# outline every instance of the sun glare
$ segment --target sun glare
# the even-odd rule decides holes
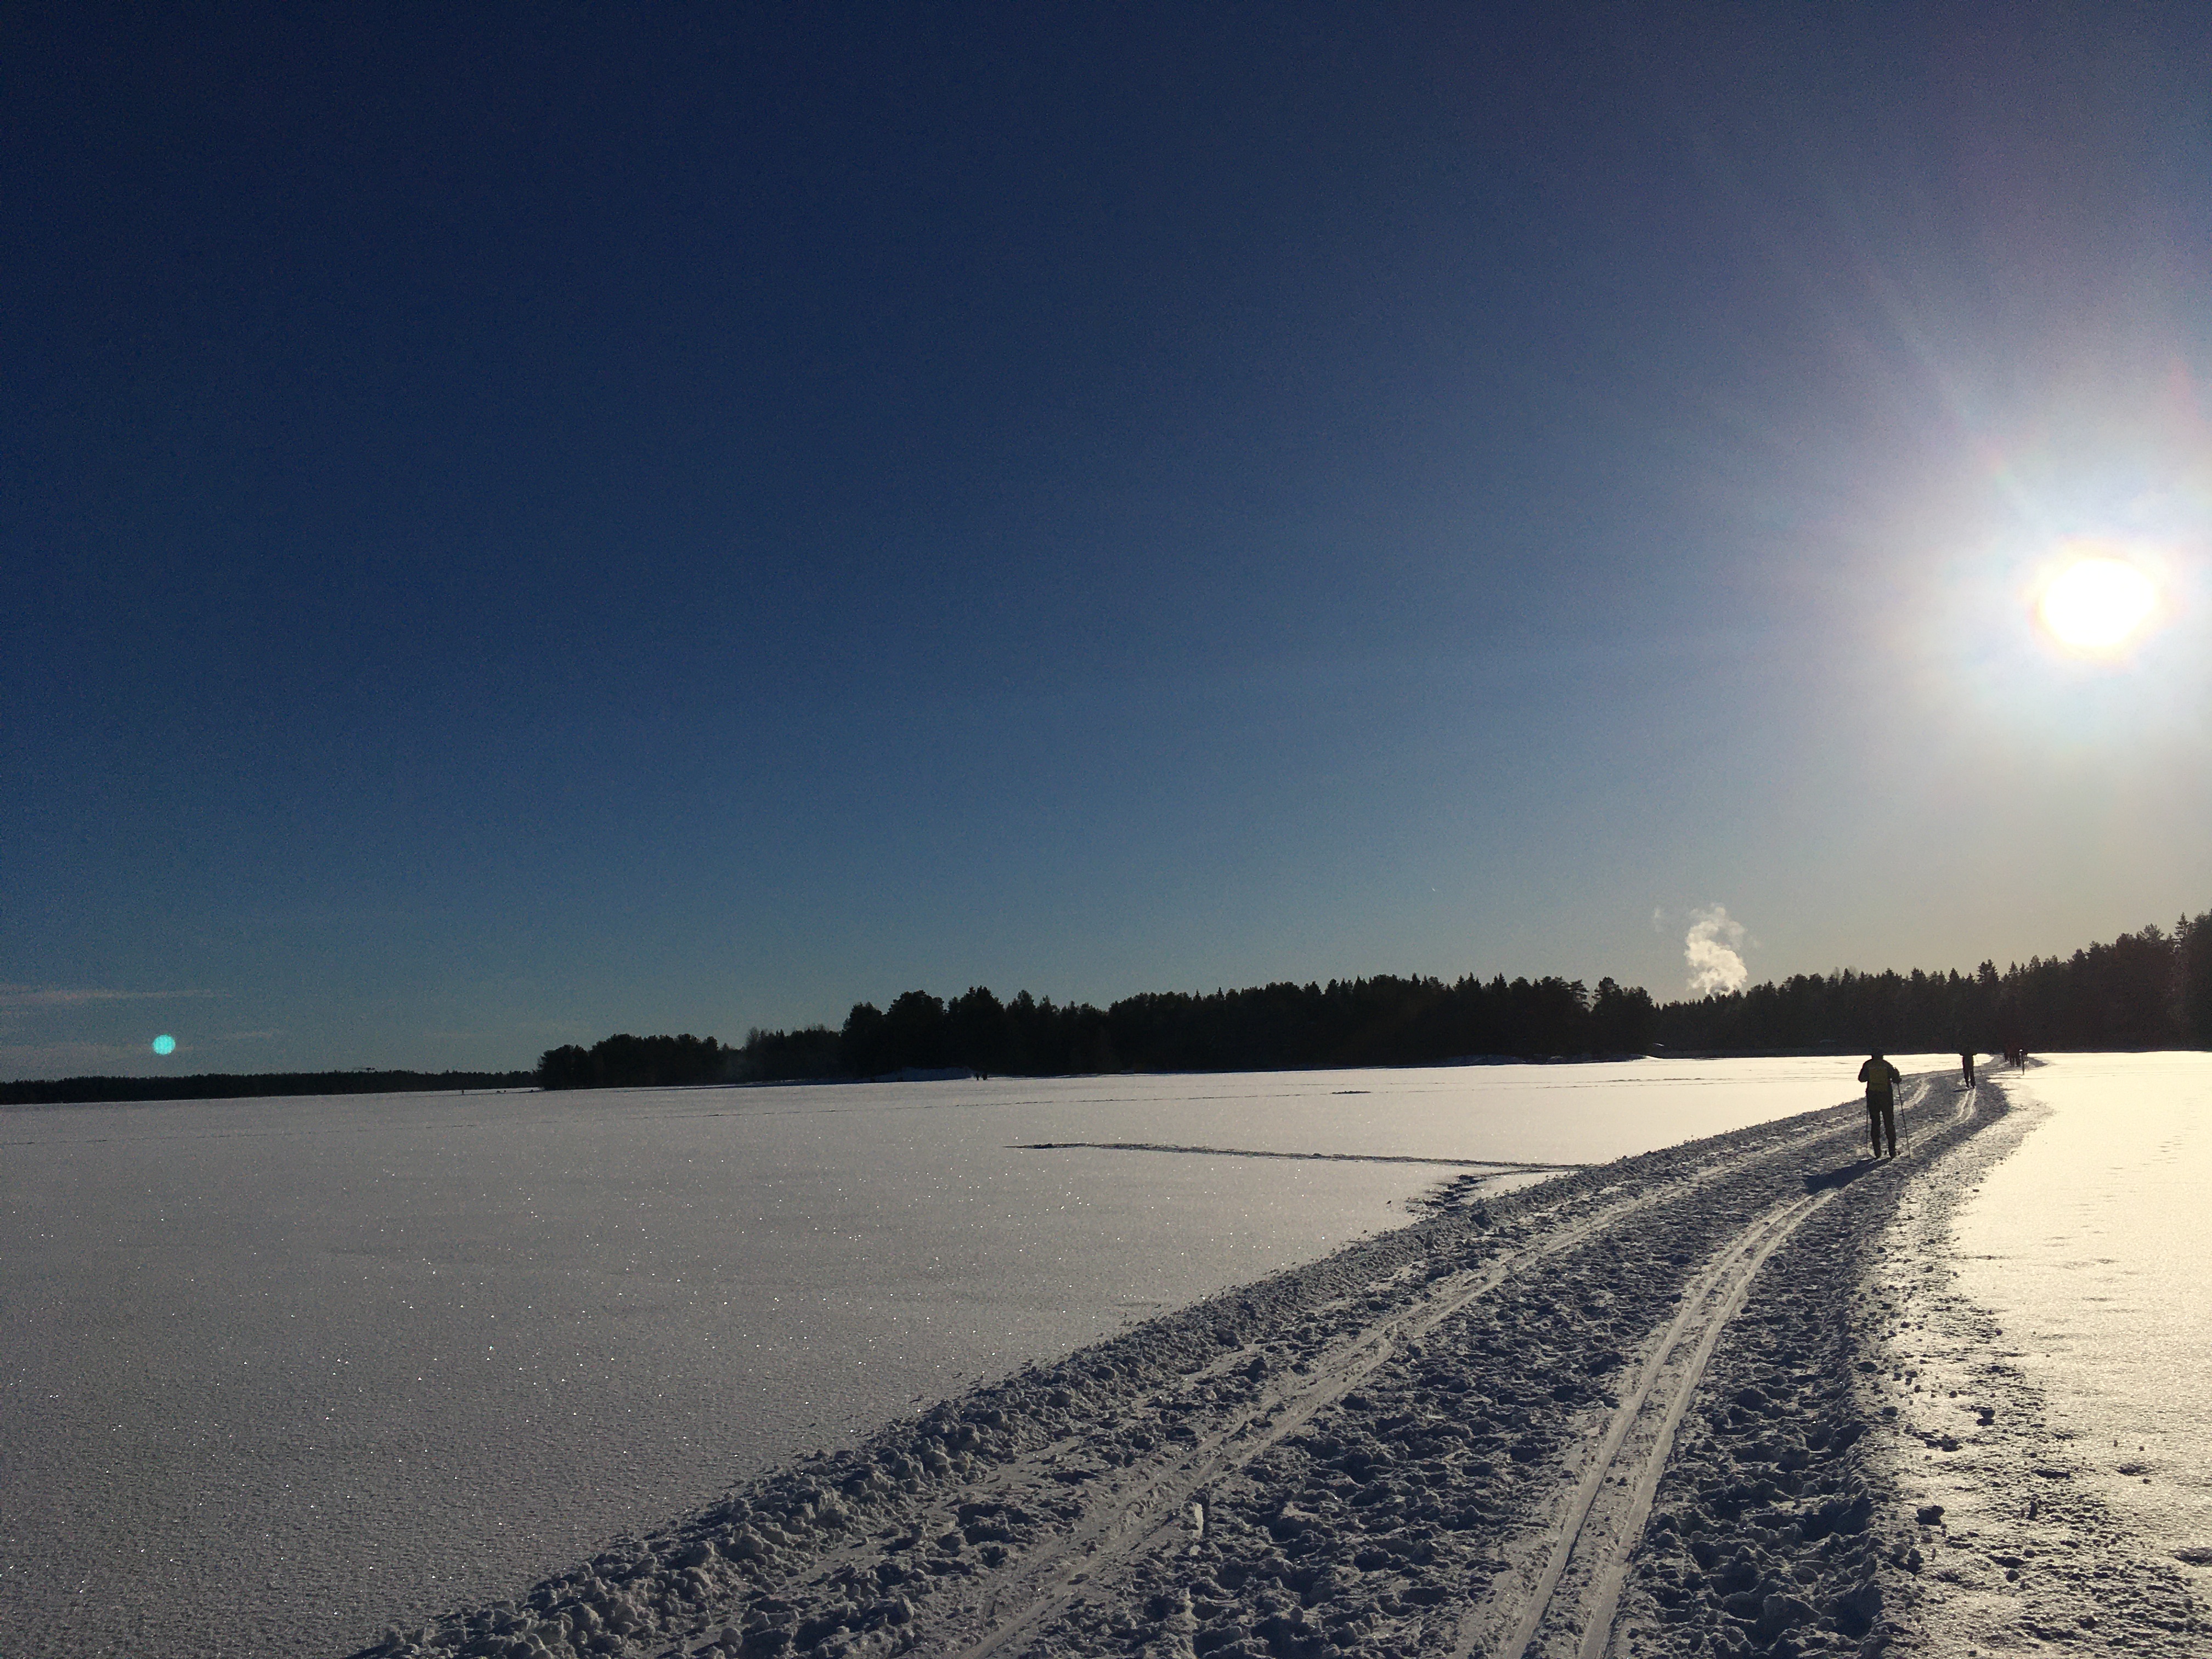
[[[2109,556],[2082,558],[2067,567],[2045,590],[2038,608],[2045,626],[2063,644],[2078,650],[2106,650],[2122,644],[2142,625],[2153,609],[2157,596],[2150,579],[2134,564]]]

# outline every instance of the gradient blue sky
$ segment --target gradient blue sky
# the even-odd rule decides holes
[[[2206,550],[2212,500],[2212,15],[2200,9],[1765,5],[1686,9],[1266,4],[1246,7],[240,9],[19,17],[5,49],[4,854],[0,875],[0,1073],[510,1064],[618,1029],[744,1035],[924,986],[1081,997],[1388,971],[1606,975],[1679,995],[1692,913],[1721,903],[1745,926],[1751,974],[2008,961],[2212,905],[2212,704]],[[2079,537],[2122,543],[2160,582],[2158,625],[2118,660],[2069,659],[2033,625],[2033,586]]]

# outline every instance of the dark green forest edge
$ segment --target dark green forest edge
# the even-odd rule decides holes
[[[957,1068],[981,1074],[1050,1075],[1109,1072],[1206,1072],[1427,1065],[1481,1059],[1565,1060],[1649,1054],[1992,1051],[2015,1047],[2044,1051],[2212,1048],[2212,911],[2163,931],[2154,925],[2058,958],[1961,972],[1842,972],[1794,977],[1736,993],[1657,1006],[1644,990],[1601,980],[1593,993],[1580,981],[1390,976],[1200,994],[1144,994],[1100,1008],[1018,995],[1006,1003],[983,987],[947,1000],[921,990],[905,993],[884,1009],[856,1004],[841,1028],[751,1032],[740,1047],[696,1036],[613,1036],[587,1048],[569,1044],[544,1054],[535,1075],[549,1089],[873,1078]]]

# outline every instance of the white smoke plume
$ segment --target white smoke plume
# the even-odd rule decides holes
[[[1745,943],[1746,929],[1729,915],[1724,906],[1715,904],[1708,908],[1692,912],[1692,924],[1685,939],[1685,958],[1690,968],[1689,989],[1693,997],[1740,991],[1748,980],[1748,971],[1737,947]]]

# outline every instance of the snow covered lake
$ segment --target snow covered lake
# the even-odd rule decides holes
[[[586,1553],[618,1529],[649,1526],[769,1466],[856,1437],[915,1406],[1407,1219],[1407,1201],[1474,1162],[1592,1163],[1832,1104],[1857,1092],[1853,1058],[1054,1079],[750,1090],[345,1097],[19,1109],[0,1115],[0,1654],[349,1652],[384,1625],[496,1596]],[[1213,1152],[1108,1150],[1115,1142]]]
[[[2071,1431],[2099,1497],[2155,1547],[2190,1565],[2201,1587],[2212,1580],[2212,1054],[2058,1054],[2023,1073],[2002,1073],[2007,1095],[2038,1119],[2019,1149],[1993,1169],[1956,1224],[1961,1291],[1999,1317],[2006,1350],[2048,1400],[2054,1425]]]

